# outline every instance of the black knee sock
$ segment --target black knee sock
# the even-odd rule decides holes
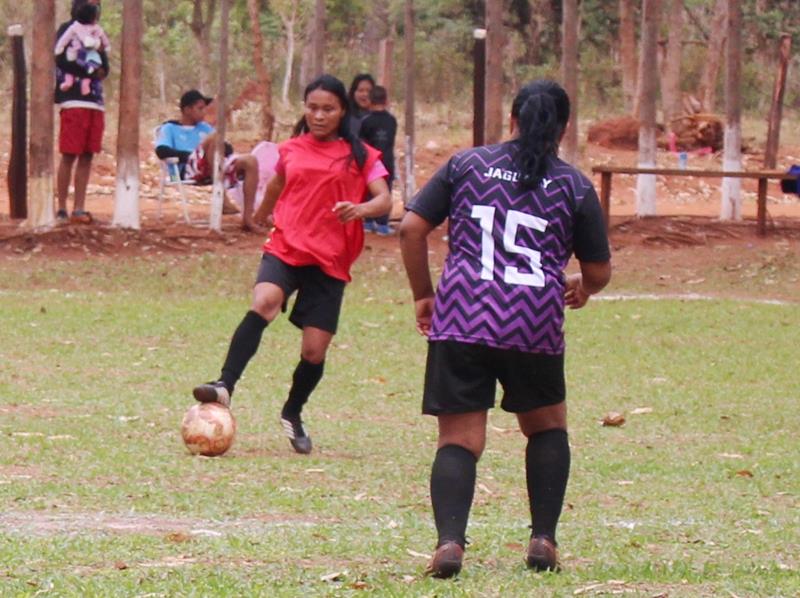
[[[447,445],[438,449],[431,471],[430,490],[435,522],[438,534],[438,546],[449,541],[454,541],[464,547],[467,524],[475,487],[477,458],[468,449],[456,445]]]
[[[282,410],[282,415],[299,416],[304,405],[322,377],[324,370],[324,361],[318,364],[312,363],[301,358],[294,372],[292,384],[288,398]]]
[[[234,333],[229,348],[222,370],[220,379],[228,389],[232,393],[247,364],[256,352],[259,346],[263,332],[269,323],[261,315],[252,310],[248,311]]]
[[[528,492],[532,522],[533,535],[544,535],[555,541],[556,528],[563,504],[570,469],[570,452],[567,431],[554,428],[529,437],[526,452],[526,472]]]

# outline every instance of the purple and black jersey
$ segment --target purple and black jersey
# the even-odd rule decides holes
[[[520,175],[513,159],[516,147],[513,141],[459,152],[438,171],[407,207],[436,226],[449,218],[449,253],[436,293],[435,309],[429,341],[449,340],[528,352],[558,355],[564,352],[564,270],[573,252],[580,261],[606,262],[610,256],[604,221],[596,193],[590,181],[578,170],[555,157],[549,159],[546,175],[536,189],[526,189],[519,182]]]

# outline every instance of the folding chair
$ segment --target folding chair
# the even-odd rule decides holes
[[[187,224],[193,224],[188,209],[188,202],[184,187],[196,185],[193,180],[182,180],[178,163],[171,163],[166,159],[159,159],[160,167],[159,186],[158,209],[158,219],[160,220],[162,216],[162,206],[166,188],[172,186],[178,188],[180,200],[183,212],[184,218]],[[154,127],[153,134],[153,143],[154,149],[158,138],[159,132],[164,123]]]

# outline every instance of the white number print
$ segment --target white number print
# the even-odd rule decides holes
[[[506,252],[527,257],[530,273],[522,272],[516,266],[506,266],[504,272],[504,281],[509,284],[523,285],[534,287],[543,287],[545,283],[544,273],[541,267],[541,253],[531,248],[517,245],[515,241],[520,226],[533,229],[540,232],[544,232],[548,224],[546,220],[535,216],[514,210],[510,210],[507,216],[503,233],[503,244]],[[472,208],[471,217],[477,219],[482,230],[481,255],[481,272],[480,276],[482,280],[492,280],[494,276],[495,248],[495,243],[493,235],[495,208],[490,206],[477,205]]]

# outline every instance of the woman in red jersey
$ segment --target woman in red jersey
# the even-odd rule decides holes
[[[196,387],[192,394],[200,402],[217,402],[228,406],[235,386],[249,361],[258,349],[263,331],[278,314],[295,291],[297,295],[289,320],[302,330],[301,359],[294,372],[292,385],[281,413],[281,423],[295,451],[304,454],[311,453],[312,444],[301,419],[301,410],[323,375],[326,352],[336,330],[345,284],[351,280],[350,268],[363,248],[364,238],[362,218],[381,216],[390,210],[390,197],[385,177],[389,174],[380,159],[380,152],[360,141],[349,129],[349,104],[344,84],[331,75],[321,75],[307,86],[304,95],[305,113],[295,128],[295,136],[280,145],[275,177],[269,182],[264,200],[255,216],[256,222],[275,226],[263,247],[263,255],[253,292],[251,308],[235,331],[219,379]]]

